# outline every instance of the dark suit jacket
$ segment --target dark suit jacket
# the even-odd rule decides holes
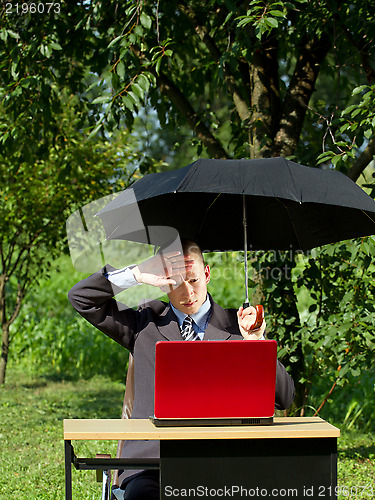
[[[117,288],[107,280],[104,274],[114,268],[107,267],[78,283],[71,289],[68,295],[73,306],[80,314],[101,331],[132,352],[134,356],[135,379],[135,394],[132,418],[148,418],[154,414],[154,379],[155,347],[156,341],[167,340],[182,340],[177,319],[169,304],[156,300],[141,303],[136,311],[130,308],[119,307],[113,295],[121,290]],[[236,309],[223,309],[210,298],[212,306],[212,314],[204,336],[204,340],[241,340],[242,336],[239,330]],[[292,380],[285,370],[284,366],[278,361],[277,365],[275,407],[279,409],[287,408],[292,403],[294,396],[294,385]],[[123,455],[129,457],[159,457],[159,443],[151,441],[128,441],[123,448]]]

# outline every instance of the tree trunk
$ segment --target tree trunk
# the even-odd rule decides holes
[[[25,293],[26,283],[22,285],[18,282],[16,302],[12,312],[9,316],[6,306],[6,289],[5,285],[8,279],[6,273],[0,274],[0,322],[2,330],[2,347],[0,361],[0,387],[4,385],[6,377],[6,371],[8,359],[10,339],[9,338],[10,327],[13,322],[18,316]]]
[[[275,147],[275,155],[285,157],[294,154],[300,138],[309,102],[315,88],[315,84],[318,77],[321,65],[327,53],[331,46],[331,41],[328,35],[323,34],[320,38],[310,39],[305,35],[297,60],[296,66],[283,103],[279,128],[275,138],[274,149]]]
[[[278,251],[276,252],[266,252],[263,257],[260,254],[259,265],[264,285],[265,301],[266,310],[270,315],[270,320],[267,324],[272,338],[272,333],[274,333],[280,346],[287,349],[286,359],[290,369],[290,374],[294,381],[296,390],[295,398],[292,409],[302,409],[304,402],[304,397],[306,390],[306,383],[299,380],[305,378],[306,366],[301,340],[300,333],[301,328],[296,296],[294,290],[294,284],[292,280],[292,272],[296,264],[294,252],[290,251]]]
[[[160,91],[169,98],[179,111],[195,134],[202,142],[205,146],[211,158],[227,159],[229,156],[225,150],[219,139],[215,137],[207,126],[203,122],[200,117],[195,111],[191,103],[174,83],[165,74],[153,72],[155,77],[156,77]]]
[[[262,43],[262,48],[255,52],[250,69],[251,95],[251,108],[252,112],[248,123],[249,131],[250,159],[263,158],[272,156],[272,143],[275,132],[279,122],[280,108],[280,100],[278,74],[278,46],[276,40],[267,37]]]
[[[0,360],[0,387],[4,385],[6,377],[6,371],[8,358],[9,346],[9,327],[5,325],[3,325],[2,332],[2,348]]]

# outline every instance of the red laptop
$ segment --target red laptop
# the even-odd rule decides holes
[[[150,419],[158,426],[209,425],[263,425],[272,423],[274,414],[277,347],[276,341],[268,340],[250,341],[238,340],[227,341],[166,341],[156,343],[155,374],[155,397],[154,416]]]

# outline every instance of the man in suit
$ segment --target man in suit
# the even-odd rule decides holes
[[[135,394],[132,418],[147,418],[153,414],[155,350],[156,342],[162,340],[183,340],[187,334],[188,339],[222,340],[237,339],[252,340],[264,338],[265,322],[257,329],[251,330],[256,318],[256,311],[254,307],[225,310],[215,303],[207,292],[207,285],[210,280],[210,268],[204,262],[200,248],[193,241],[182,241],[182,252],[174,251],[158,254],[139,265],[117,270],[109,266],[75,285],[69,293],[69,299],[76,310],[91,323],[104,333],[129,350],[134,355],[135,379]],[[151,471],[129,471],[121,475],[122,487],[114,491],[114,496],[120,500],[149,500],[159,498],[158,475]],[[168,294],[169,304],[157,300],[149,301],[139,305],[137,311],[130,308],[119,307],[113,296],[120,291],[142,283],[159,287]],[[294,397],[294,384],[283,365],[277,361],[275,407],[281,409],[289,407]],[[123,448],[123,457],[159,457],[159,441],[128,441]],[[194,322],[186,327],[185,318],[191,318]]]

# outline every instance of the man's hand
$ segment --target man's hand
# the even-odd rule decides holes
[[[251,306],[244,309],[241,305],[237,313],[238,321],[239,328],[241,333],[245,340],[258,340],[263,336],[266,326],[265,319],[260,327],[260,328],[252,330],[250,329],[252,325],[254,325],[257,316],[255,307]]]
[[[159,254],[157,254],[139,265],[134,267],[132,270],[134,276],[138,283],[146,284],[158,287],[178,286],[185,276],[187,271],[194,261],[188,256],[184,256],[178,251]]]

